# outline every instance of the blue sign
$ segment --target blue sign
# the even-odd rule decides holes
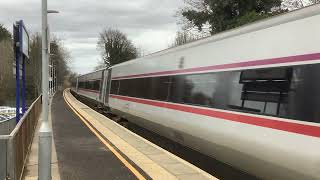
[[[16,120],[18,123],[22,115],[27,111],[26,110],[26,93],[25,95],[26,89],[25,68],[25,63],[29,58],[29,35],[26,29],[22,20],[19,20],[14,26],[13,24],[14,46],[16,64],[16,68],[15,66],[16,71],[15,76],[16,74]],[[22,102],[21,106],[22,112],[22,114],[20,112],[20,97],[21,95]],[[20,87],[21,82],[20,79],[22,80],[22,86]],[[20,76],[20,69],[21,71],[21,79]],[[21,68],[19,67],[22,66]],[[20,92],[21,89],[21,94]]]

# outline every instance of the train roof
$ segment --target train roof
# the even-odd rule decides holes
[[[138,58],[121,63],[115,65],[110,68],[126,65],[155,56],[159,56],[178,51],[190,48],[209,43],[218,41],[236,36],[268,28],[289,22],[309,17],[320,14],[320,4],[317,4],[309,6],[300,9],[291,11],[268,18],[251,23],[232,29],[222,32],[216,34],[209,37],[204,38],[191,42],[185,44],[180,46],[169,48]]]
[[[82,74],[76,77],[80,78],[78,77],[80,77],[94,73],[108,69],[106,66],[105,68],[99,69],[92,72],[86,73],[87,74]]]

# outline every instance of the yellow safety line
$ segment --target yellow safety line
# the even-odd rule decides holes
[[[98,138],[107,148],[111,150],[111,151],[126,167],[140,180],[146,180],[146,178],[135,168],[120,154],[102,137],[101,136],[82,116],[78,112],[74,110],[74,108],[68,101],[65,95],[65,92],[63,92],[63,96],[65,101],[76,115],[80,118],[83,123],[95,134]]]

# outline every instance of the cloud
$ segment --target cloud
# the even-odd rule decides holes
[[[167,48],[170,43],[173,39],[178,28],[176,24],[177,20],[174,16],[178,8],[183,5],[182,0],[163,0],[159,1],[151,0],[137,0],[133,1],[125,0],[67,0],[49,0],[48,5],[49,9],[59,10],[61,13],[49,15],[50,30],[56,36],[64,41],[64,43],[71,53],[72,61],[71,68],[78,73],[84,73],[92,71],[100,57],[100,53],[97,51],[96,44],[99,33],[104,27],[112,27],[117,28],[127,34],[134,44],[143,50],[144,54],[150,53]],[[12,0],[8,1],[0,0],[0,22],[10,29],[12,29],[12,23],[16,20],[23,19],[30,32],[39,32],[41,29],[41,7],[40,0]]]

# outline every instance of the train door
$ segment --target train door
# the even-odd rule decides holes
[[[111,69],[106,69],[106,75],[104,80],[105,88],[103,92],[104,96],[104,104],[107,105],[108,105],[109,101],[109,97],[111,84]]]
[[[104,88],[104,82],[103,84],[104,76],[104,71],[101,71],[101,79],[99,87],[99,102],[103,102],[103,94],[104,90],[103,92]]]

